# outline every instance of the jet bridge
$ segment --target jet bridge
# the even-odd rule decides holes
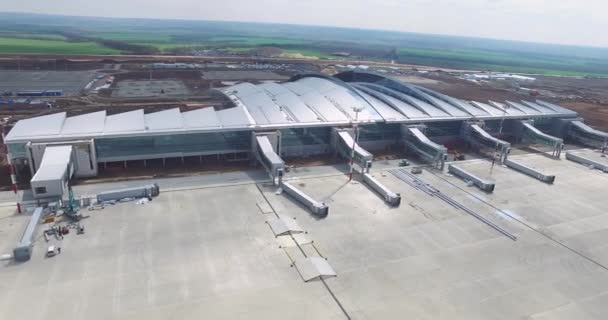
[[[373,159],[373,155],[364,149],[356,143],[351,134],[348,130],[340,129],[335,129],[332,142],[335,151],[344,158],[349,159],[353,157],[353,162],[360,167],[362,172],[368,172],[371,167]]]
[[[548,184],[553,184],[555,180],[555,175],[547,175],[540,171],[536,169],[518,162],[508,159],[503,163],[508,167],[514,170],[539,180]]]
[[[254,154],[256,158],[268,172],[272,179],[274,184],[281,184],[281,180],[283,176],[285,168],[285,163],[275,151],[271,139],[274,140],[274,145],[278,146],[280,138],[276,132],[268,133],[257,133],[253,132],[253,141],[252,145],[254,149]]]
[[[362,181],[379,194],[388,205],[396,207],[400,205],[401,197],[399,193],[392,192],[369,173],[372,165],[373,155],[369,152],[357,144],[351,135],[349,131],[341,129],[335,129],[334,147],[339,154],[345,158],[350,159],[351,155],[354,155],[354,163],[357,163],[361,169],[362,177]]]
[[[577,119],[570,122],[567,132],[567,137],[568,137],[582,144],[587,146],[604,150],[608,147],[608,133],[597,130],[592,128],[585,124],[581,120]]]
[[[507,142],[494,137],[482,128],[483,123],[469,122],[465,122],[463,128],[463,138],[474,147],[480,150],[484,148],[489,149],[498,156],[499,162],[502,163],[506,160],[511,149],[511,144]]]
[[[43,198],[56,198],[61,199],[68,189],[68,182],[73,176],[76,170],[75,166],[73,146],[47,146],[44,151],[41,161],[36,172],[30,182],[34,197],[38,199]]]
[[[575,162],[600,170],[606,173],[608,173],[608,162],[602,162],[582,156],[582,155],[571,152],[566,152],[566,159]]]
[[[519,120],[519,139],[525,142],[530,143],[535,143],[542,144],[548,146],[552,148],[552,157],[559,158],[564,145],[562,139],[546,134],[542,132],[534,126],[532,120]]]
[[[454,175],[463,179],[468,182],[472,183],[480,189],[486,192],[490,193],[494,191],[495,187],[495,183],[481,178],[471,173],[460,167],[450,164],[448,167],[448,171]]]
[[[285,168],[285,164],[275,150],[280,146],[280,138],[278,132],[257,133],[253,132],[253,152],[256,158],[268,172],[272,179],[274,185],[278,185],[282,190],[297,201],[301,203],[315,215],[322,217],[328,216],[328,207],[325,203],[316,201],[311,197],[291,184],[282,180]]]
[[[427,161],[431,162],[439,169],[443,170],[447,156],[447,148],[432,141],[424,134],[426,127],[422,125],[402,125],[402,135],[405,139],[406,146],[408,151],[412,151]]]
[[[32,252],[33,244],[35,240],[35,231],[37,227],[39,221],[43,213],[43,207],[37,207],[34,211],[27,226],[17,247],[13,251],[13,257],[15,261],[21,262],[29,260],[31,257]]]

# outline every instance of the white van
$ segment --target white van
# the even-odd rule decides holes
[[[46,253],[46,257],[51,257],[55,256],[58,252],[58,247],[54,246],[49,246]]]

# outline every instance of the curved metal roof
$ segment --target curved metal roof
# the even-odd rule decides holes
[[[228,87],[213,89],[231,102],[228,107],[206,108],[182,113],[176,109],[147,114],[142,109],[108,116],[104,111],[68,118],[65,112],[19,121],[5,138],[7,143],[85,138],[127,136],[236,130],[272,129],[299,127],[346,125],[353,122],[364,123],[416,123],[446,120],[553,117],[575,117],[576,113],[553,104],[541,101],[527,102],[466,102],[434,91],[430,89],[406,83],[377,74],[367,72],[350,71],[331,76],[316,74],[304,74],[296,76],[284,83],[264,83],[255,85],[251,83],[241,83]]]

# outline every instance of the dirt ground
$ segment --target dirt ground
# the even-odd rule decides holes
[[[608,131],[608,104],[604,105],[595,104],[591,103],[579,102],[562,102],[561,105],[572,110],[576,111],[580,116],[584,118],[586,123],[600,130]]]
[[[501,102],[507,100],[515,101],[522,100],[533,100],[540,99],[555,103],[577,112],[585,119],[586,123],[600,130],[608,131],[608,79],[593,79],[558,77],[545,77],[539,76],[533,84],[526,85],[529,89],[534,89],[540,92],[550,92],[552,96],[534,95],[524,92],[516,92],[511,89],[493,87],[485,84],[478,84],[467,81],[443,73],[441,74],[428,74],[430,79],[438,80],[434,83],[428,83],[423,86],[456,98],[484,102],[490,100]]]

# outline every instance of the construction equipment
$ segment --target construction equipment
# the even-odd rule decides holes
[[[78,221],[82,218],[82,214],[79,213],[79,205],[78,207],[77,202],[75,199],[73,191],[71,187],[68,187],[68,196],[69,194],[67,206],[64,211],[64,214],[69,218],[74,221]]]

